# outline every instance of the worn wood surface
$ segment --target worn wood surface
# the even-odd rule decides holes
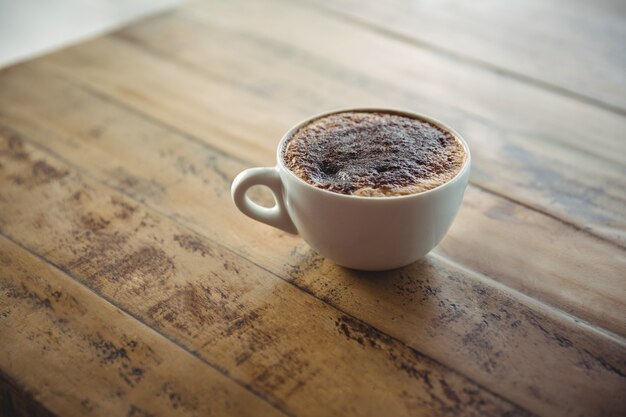
[[[223,370],[212,366],[146,326],[136,318],[124,312],[78,282],[74,278],[32,252],[2,236],[0,240],[0,272],[3,278],[0,289],[4,301],[1,316],[4,354],[0,358],[4,382],[17,383],[18,388],[27,387],[30,395],[55,415],[96,415],[100,416],[161,414],[166,415],[212,414],[237,415],[283,415],[248,390],[225,376]],[[40,160],[40,170],[53,169]],[[44,181],[45,173],[41,171],[39,180]]]
[[[566,4],[556,1],[528,0],[464,2],[453,0],[412,2],[401,0],[362,3],[356,0],[343,0],[331,2],[308,0],[321,10],[335,13],[350,22],[455,59],[512,78],[585,101],[619,114],[626,115],[626,73],[626,53],[623,42],[626,35],[624,20],[626,4],[619,0],[599,0],[592,3],[582,0],[570,0]]]
[[[0,405],[6,415],[203,415],[469,415],[613,416],[626,411],[626,286],[623,279],[626,268],[626,120],[617,108],[625,90],[615,77],[589,81],[576,91],[571,81],[590,80],[585,66],[570,79],[548,58],[553,71],[539,72],[523,66],[510,70],[511,60],[563,46],[568,60],[581,50],[566,19],[550,11],[555,27],[539,51],[531,50],[532,38],[509,32],[510,49],[468,31],[467,44],[479,48],[487,65],[441,52],[450,46],[409,27],[422,14],[400,13],[408,5],[386,10],[389,20],[379,19],[376,4],[358,9],[347,0],[335,3],[239,0],[230,2],[194,3],[106,36],[0,72]],[[468,139],[476,161],[461,213],[441,245],[424,259],[408,267],[384,273],[361,273],[340,268],[314,254],[301,240],[243,217],[230,202],[229,183],[246,166],[273,164],[275,146],[282,133],[301,118],[336,106],[386,104],[422,111],[450,122]],[[587,43],[601,35],[608,48],[624,36],[597,29],[605,9],[590,9]],[[429,9],[430,25],[479,13],[469,5],[457,12]],[[598,59],[605,74],[620,75],[614,66]],[[256,199],[268,201],[267,193],[257,192]]]

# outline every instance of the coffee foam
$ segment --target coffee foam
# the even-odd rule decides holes
[[[466,155],[463,145],[452,134],[433,124],[416,118],[393,113],[362,111],[336,113],[318,118],[299,128],[285,144],[282,153],[286,166],[300,178],[316,187],[339,193],[373,197],[408,195],[433,189],[451,180],[462,168]]]

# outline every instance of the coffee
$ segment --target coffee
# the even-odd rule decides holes
[[[463,166],[466,156],[463,146],[451,133],[427,121],[391,112],[349,111],[322,116],[299,128],[285,144],[281,154],[286,166],[299,177],[311,185],[337,193],[376,197],[405,195],[423,192],[437,187],[449,181],[457,175]]]

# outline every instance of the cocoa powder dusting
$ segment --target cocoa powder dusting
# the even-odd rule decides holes
[[[301,128],[287,141],[283,150],[283,156],[286,166],[298,176],[316,187],[339,193],[367,196],[390,196],[416,193],[437,187],[453,178],[460,170],[465,159],[465,152],[461,143],[449,133],[430,123],[415,118],[389,113],[360,111],[336,113],[316,119]]]

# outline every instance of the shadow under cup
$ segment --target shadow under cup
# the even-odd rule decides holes
[[[315,116],[296,125],[286,133],[278,145],[277,154],[277,166],[269,168],[252,168],[244,171],[235,178],[231,191],[236,205],[245,215],[291,233],[298,233],[318,253],[344,267],[362,270],[384,270],[398,268],[409,264],[423,257],[439,243],[451,225],[459,209],[469,177],[471,162],[471,157],[468,146],[458,133],[437,120],[415,113],[388,109],[357,108],[339,110]],[[464,146],[465,160],[459,172],[450,181],[430,190],[410,195],[380,197],[369,197],[341,194],[315,187],[300,178],[286,167],[283,158],[284,145],[299,128],[320,117],[348,111],[353,112],[380,112],[396,114],[428,122],[450,133]],[[262,207],[251,201],[246,194],[247,190],[254,185],[264,185],[270,188],[277,203],[273,208]]]

